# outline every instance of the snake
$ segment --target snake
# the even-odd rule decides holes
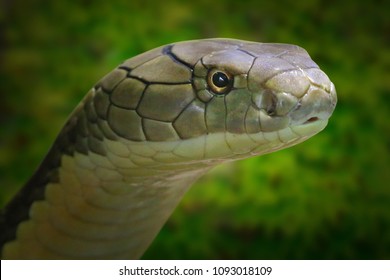
[[[29,180],[2,210],[0,218],[1,259],[139,259],[143,255],[192,184],[201,176],[217,165],[277,151],[303,142],[325,128],[337,102],[335,86],[304,49],[295,45],[279,43],[262,43],[232,39],[217,38],[177,42],[153,49],[124,61],[94,85],[70,115],[43,161]]]

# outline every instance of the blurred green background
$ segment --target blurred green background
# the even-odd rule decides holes
[[[84,1],[2,0],[0,13],[0,201],[2,206],[31,175],[45,154],[68,115],[93,84],[123,60],[160,45],[177,41],[210,37],[226,37],[265,42],[280,42],[300,45],[305,48],[336,85],[339,102],[327,128],[317,136],[298,146],[272,154],[219,167],[203,178],[189,192],[144,257],[150,259],[390,259],[390,40],[389,1],[338,1],[322,0],[300,1],[125,1]]]

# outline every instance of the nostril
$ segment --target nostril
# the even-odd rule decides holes
[[[318,120],[320,118],[316,117],[312,117],[308,119],[305,123],[305,124],[314,122]]]
[[[268,106],[266,109],[266,111],[269,116],[273,116],[276,115],[276,111],[274,106]]]
[[[273,116],[277,114],[276,110],[277,104],[277,100],[275,95],[269,90],[265,90],[257,100],[256,99],[257,103],[256,104],[259,109],[264,109],[264,110],[269,116]]]

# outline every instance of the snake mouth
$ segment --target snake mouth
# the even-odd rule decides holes
[[[303,124],[307,124],[315,122],[319,120],[319,118],[317,117],[310,117],[308,120],[303,123]]]
[[[328,119],[324,119],[317,117],[311,117],[305,122],[297,125],[293,125],[289,128],[295,133],[301,137],[305,137],[305,139],[314,135],[318,133],[323,130],[326,126],[328,122]]]

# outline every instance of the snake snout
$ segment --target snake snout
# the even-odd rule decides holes
[[[337,102],[336,91],[334,85],[330,81],[326,84],[322,84],[318,85],[312,84],[304,95],[299,101],[297,106],[291,111],[289,115],[290,119],[290,125],[298,125],[312,123],[319,120],[327,120],[332,114],[335,108]]]
[[[282,72],[273,76],[264,83],[264,88],[260,95],[254,95],[253,101],[258,108],[264,110],[270,116],[289,117],[289,125],[297,125],[315,122],[318,120],[327,120],[332,114],[337,102],[336,91],[334,85],[324,73],[319,68],[304,69],[298,68],[291,70]]]

